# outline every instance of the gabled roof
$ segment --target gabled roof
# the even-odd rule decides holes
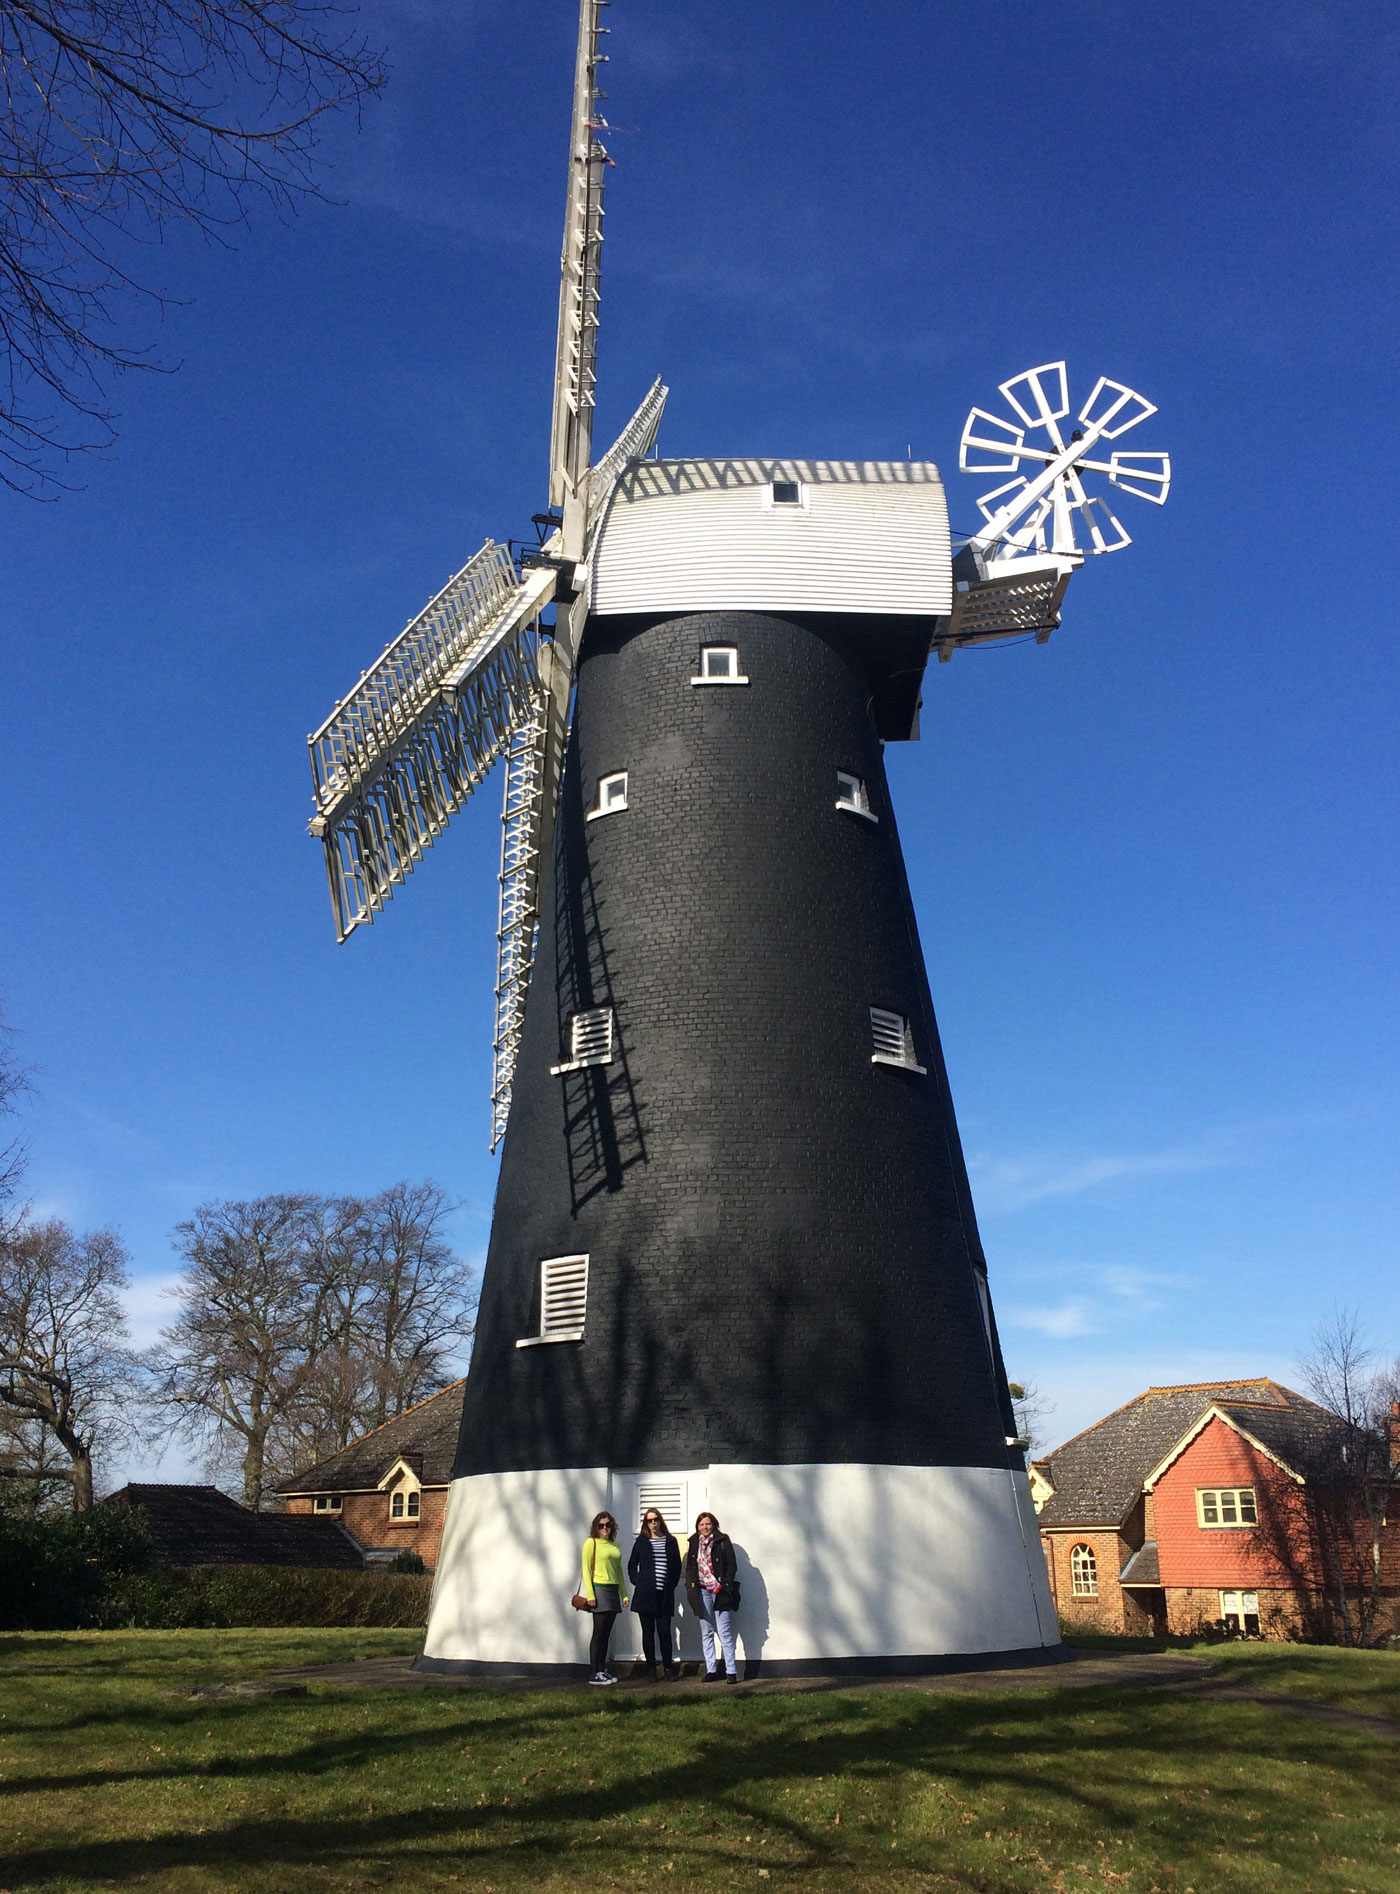
[[[398,1459],[405,1460],[425,1488],[449,1484],[457,1449],[465,1382],[463,1378],[335,1453],[279,1483],[275,1490],[284,1496],[322,1493],[375,1492]]]
[[[1036,1463],[1055,1489],[1038,1514],[1041,1526],[1120,1523],[1136,1503],[1146,1481],[1214,1408],[1293,1472],[1305,1475],[1345,1423],[1317,1404],[1266,1377],[1256,1379],[1151,1388]]]
[[[336,1523],[311,1516],[253,1513],[213,1487],[133,1482],[110,1495],[103,1503],[123,1502],[142,1511],[148,1520],[160,1563],[173,1566],[232,1563],[344,1569],[361,1569],[363,1561],[360,1549]]]

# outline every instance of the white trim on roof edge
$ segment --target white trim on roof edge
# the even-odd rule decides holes
[[[1220,1406],[1213,1403],[1142,1483],[1142,1492],[1147,1493],[1153,1491],[1155,1484],[1212,1419],[1219,1419],[1275,1464],[1300,1486],[1307,1484],[1305,1477],[1290,1466],[1276,1453],[1236,1421]]]

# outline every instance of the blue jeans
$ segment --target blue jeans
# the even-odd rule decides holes
[[[701,1589],[700,1593],[701,1609],[700,1629],[703,1655],[707,1671],[713,1672],[716,1668],[716,1633],[725,1659],[725,1668],[730,1675],[737,1675],[737,1667],[732,1613],[728,1610],[717,1610],[715,1600],[716,1594]]]

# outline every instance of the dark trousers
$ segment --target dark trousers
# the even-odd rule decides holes
[[[660,1664],[669,1669],[673,1667],[672,1620],[670,1613],[664,1615],[639,1612],[644,1658],[649,1665]]]
[[[593,1623],[590,1644],[590,1670],[594,1674],[606,1669],[610,1638],[618,1613],[614,1611],[595,1610],[592,1615]]]

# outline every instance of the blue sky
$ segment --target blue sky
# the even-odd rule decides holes
[[[984,483],[955,473],[962,418],[1015,372],[1064,355],[1081,398],[1101,372],[1138,386],[1161,410],[1127,445],[1170,449],[1176,482],[1166,509],[1122,503],[1135,544],[1078,575],[1051,643],[965,655],[930,672],[920,744],[890,749],[893,785],[1011,1370],[1040,1383],[1059,1439],[1152,1382],[1271,1372],[1284,1378],[1334,1299],[1362,1304],[1378,1340],[1400,1349],[1396,1255],[1395,508],[1400,17],[1391,5],[1085,0],[1076,6],[616,0],[609,114],[621,126],[609,185],[598,434],[608,440],[658,371],[671,383],[662,452],[935,458],[964,529]],[[495,1171],[486,1151],[499,797],[491,783],[376,926],[337,949],[309,814],[304,738],[367,663],[486,536],[520,535],[543,500],[574,5],[375,0],[364,15],[394,68],[387,96],[327,138],[329,203],[255,219],[226,250],[174,232],[141,265],[177,299],[154,334],[172,375],[124,378],[118,447],[53,507],[0,495],[7,798],[0,988],[39,1087],[27,1115],[35,1203],[86,1226],[114,1222],[132,1250],[141,1333],[159,1319],[172,1225],[202,1200],[282,1189],[365,1190],[431,1174],[460,1198],[459,1245],[484,1251]]]

